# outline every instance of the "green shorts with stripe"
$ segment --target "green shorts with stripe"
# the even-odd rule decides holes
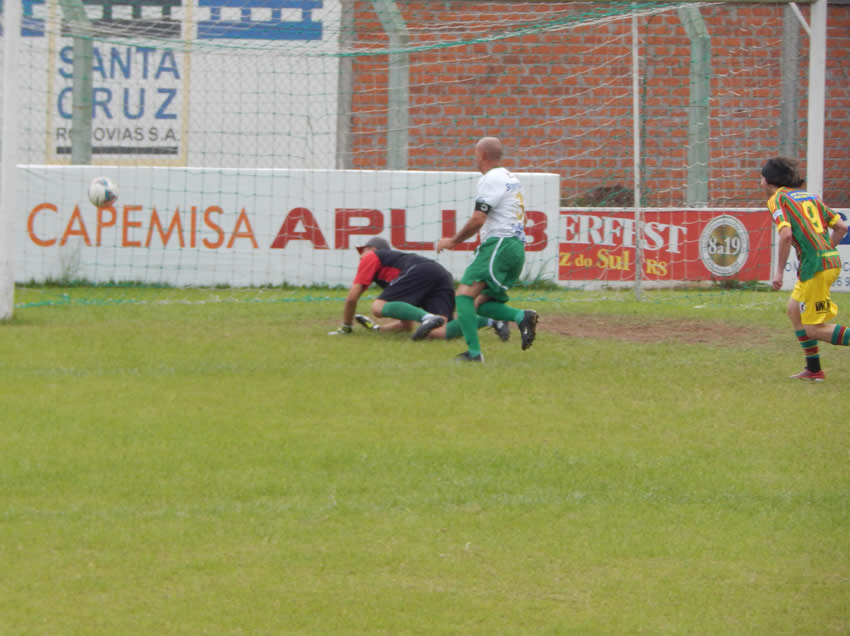
[[[519,239],[511,237],[491,237],[477,248],[473,262],[468,266],[463,275],[460,282],[466,285],[472,285],[477,282],[486,282],[486,288],[482,293],[495,301],[504,303],[508,301],[507,291],[513,286],[521,274],[525,260],[525,243]]]

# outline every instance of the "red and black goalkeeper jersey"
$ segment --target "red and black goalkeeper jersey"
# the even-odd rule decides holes
[[[418,254],[401,252],[393,250],[373,250],[362,257],[353,284],[360,284],[367,287],[374,282],[383,289],[401,274],[417,264],[424,263],[431,263],[431,260]]]

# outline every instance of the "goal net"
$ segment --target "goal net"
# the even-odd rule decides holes
[[[348,286],[358,263],[354,246],[381,234],[397,248],[432,255],[460,277],[475,241],[437,257],[433,242],[456,231],[470,215],[476,181],[473,148],[480,136],[499,136],[505,147],[504,164],[524,182],[530,241],[524,281],[576,288],[752,283],[769,279],[773,244],[758,173],[764,159],[780,154],[804,158],[808,43],[799,18],[786,5],[765,3],[549,2],[349,0],[25,0],[16,69],[2,87],[15,92],[19,125],[14,277],[18,284],[145,285],[240,287]],[[121,189],[118,202],[98,210],[85,197],[89,181],[107,175]],[[826,143],[847,144],[840,134]]]

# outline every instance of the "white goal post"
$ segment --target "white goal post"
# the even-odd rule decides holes
[[[18,68],[15,63],[18,47],[21,18],[21,5],[16,2],[5,2],[3,14],[3,112],[2,135],[2,166],[0,166],[0,321],[13,317],[14,307],[16,242],[15,231],[15,220],[17,209],[16,165],[18,161],[17,132],[19,123],[18,92],[9,88],[17,85],[16,81]]]

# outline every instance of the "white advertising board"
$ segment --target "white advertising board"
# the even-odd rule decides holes
[[[459,250],[437,255],[432,246],[442,236],[451,236],[470,218],[479,172],[454,172],[297,170],[247,170],[136,166],[95,167],[26,165],[19,168],[15,281],[20,282],[54,280],[125,281],[182,286],[228,285],[232,286],[350,284],[359,259],[355,248],[373,236],[385,236],[396,249],[418,252],[438,260],[458,278],[471,258],[472,241]],[[556,174],[521,174],[531,241],[528,246],[525,277],[553,277],[557,261],[557,233],[559,213],[559,178]],[[89,181],[100,174],[109,176],[120,186],[120,198],[112,207],[97,209],[85,198]]]
[[[65,166],[19,165],[15,278],[18,283],[70,280],[132,282],[181,286],[350,285],[359,258],[354,247],[374,236],[385,236],[396,249],[420,253],[440,261],[458,279],[469,262],[475,242],[469,241],[458,250],[437,255],[432,246],[440,237],[453,235],[470,216],[479,172],[458,172],[188,168],[141,166]],[[566,285],[615,284],[594,278],[565,280],[563,243],[569,238],[563,210],[559,206],[559,175],[527,172],[519,175],[524,187],[529,240],[524,280],[551,280]],[[122,191],[116,205],[98,210],[85,198],[89,181],[102,173],[116,181]],[[850,235],[839,248],[843,271],[832,291],[850,291]],[[798,264],[793,254],[785,268],[784,290],[793,287]],[[764,234],[775,244],[775,233],[764,211]],[[759,276],[767,281],[772,265]]]

